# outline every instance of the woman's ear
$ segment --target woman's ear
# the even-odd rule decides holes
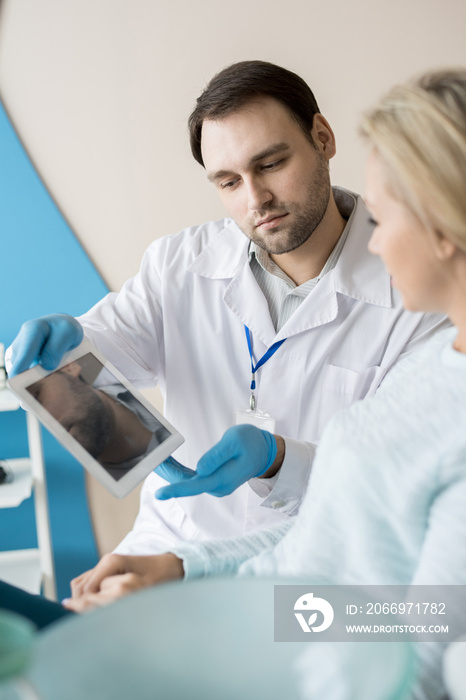
[[[454,257],[458,250],[458,248],[455,243],[445,236],[441,231],[436,230],[432,232],[434,252],[439,261],[446,262]]]

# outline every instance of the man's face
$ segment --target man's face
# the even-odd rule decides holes
[[[327,209],[330,195],[328,160],[334,153],[334,136],[322,115],[316,115],[311,133],[315,146],[307,139],[301,127],[278,101],[270,98],[261,98],[247,104],[241,109],[217,121],[205,120],[202,129],[202,154],[208,177],[215,185],[226,209],[247,237],[271,254],[283,254],[296,249],[306,241],[320,223]]]
[[[107,407],[101,399],[98,391],[84,382],[81,378],[63,368],[51,374],[30,386],[28,390],[39,403],[43,405],[56,420],[95,458],[101,454],[111,437],[112,431],[112,421]]]

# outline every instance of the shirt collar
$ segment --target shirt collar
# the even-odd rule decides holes
[[[344,216],[350,216],[342,236],[346,235],[344,246],[344,254],[340,256],[336,265],[325,277],[326,282],[332,284],[334,291],[367,303],[388,307],[392,306],[390,278],[379,258],[369,253],[367,246],[373,227],[370,221],[370,216],[360,196],[344,188],[334,187],[333,191],[340,213]],[[225,219],[218,233],[190,265],[188,269],[204,277],[214,279],[232,279],[248,261],[250,254],[249,249],[250,241],[232,219]]]

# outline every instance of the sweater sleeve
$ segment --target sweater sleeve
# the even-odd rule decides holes
[[[204,577],[217,576],[235,576],[243,563],[265,551],[271,550],[282,538],[292,525],[292,521],[287,521],[272,528],[252,533],[240,538],[203,542],[187,543],[171,549],[172,553],[182,559],[185,572],[185,580]]]
[[[445,461],[440,472],[437,496],[429,513],[429,524],[418,565],[412,581],[412,586],[421,585],[442,586],[442,592],[448,599],[444,601],[448,609],[450,620],[454,620],[459,630],[464,631],[466,627],[466,618],[464,593],[466,576],[466,520],[464,516],[464,505],[466,501],[466,452],[464,449],[454,454],[450,453],[450,458]],[[442,669],[442,659],[446,644],[442,642],[425,642],[414,645],[418,663],[418,683],[413,698],[443,698]]]

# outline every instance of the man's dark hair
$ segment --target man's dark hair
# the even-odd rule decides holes
[[[196,106],[188,121],[192,154],[198,163],[204,166],[201,150],[202,125],[205,119],[220,119],[238,110],[251,100],[262,97],[269,97],[278,101],[286,108],[302,129],[309,141],[314,145],[311,135],[314,115],[320,111],[312,91],[302,78],[289,70],[267,62],[256,60],[234,63],[214,76],[197,100]]]

